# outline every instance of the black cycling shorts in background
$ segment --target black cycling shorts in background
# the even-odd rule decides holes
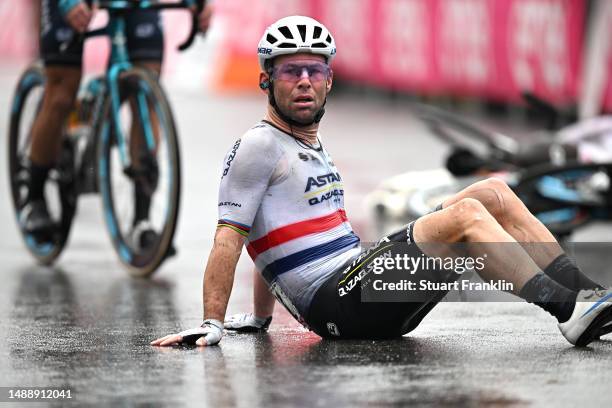
[[[82,64],[83,42],[76,42],[63,53],[60,52],[60,45],[71,39],[75,32],[65,20],[60,11],[57,0],[41,0],[40,51],[42,59],[46,65],[66,65],[80,67]],[[140,61],[161,62],[163,58],[164,39],[160,12],[156,10],[138,10],[126,14],[126,39],[129,56],[131,61],[136,62]]]
[[[446,295],[447,291],[422,291],[415,295],[414,301],[394,302],[362,301],[361,281],[366,275],[364,274],[381,246],[393,243],[401,243],[404,250],[412,257],[425,256],[414,241],[412,231],[414,222],[399,231],[385,237],[375,246],[364,251],[347,265],[336,271],[328,281],[323,284],[315,294],[305,320],[311,330],[325,338],[377,339],[399,337],[413,330],[441,299]],[[450,270],[425,271],[418,271],[412,275],[409,274],[405,277],[417,282],[427,274],[426,279],[432,282],[452,282],[462,276]]]

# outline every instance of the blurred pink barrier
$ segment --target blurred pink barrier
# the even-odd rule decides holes
[[[528,90],[559,104],[571,103],[576,100],[580,83],[580,65],[583,52],[586,0],[333,0],[222,0],[215,3],[216,11],[214,24],[222,26],[221,50],[223,59],[217,62],[220,88],[256,89],[257,62],[254,54],[260,34],[268,24],[283,16],[293,14],[311,15],[326,24],[335,35],[339,51],[334,67],[336,74],[346,80],[421,94],[446,94],[481,97],[502,101],[518,101],[521,91]],[[33,4],[36,0],[5,1],[0,1],[0,55],[4,58],[30,59],[35,52],[37,37]],[[188,23],[187,13],[164,13],[166,48],[165,72],[172,72],[181,61],[174,49],[186,34]],[[87,42],[85,69],[101,70],[106,62],[109,46],[104,38]],[[606,108],[612,111],[612,68],[606,82]],[[97,25],[106,18],[99,15]]]
[[[484,96],[493,99],[508,101],[518,101],[521,90],[531,90],[555,102],[566,102],[575,99],[583,31],[585,2],[581,0],[513,0],[501,1],[479,0],[345,0],[335,1],[313,0],[316,4],[315,13],[335,34],[339,51],[335,71],[349,79],[418,93]]]
[[[253,52],[263,28],[277,18],[288,14],[306,14],[319,19],[334,33],[339,51],[334,64],[334,73],[346,80],[421,94],[446,94],[481,97],[502,101],[519,101],[521,91],[531,91],[554,102],[562,104],[574,102],[579,84],[584,32],[586,0],[347,0],[267,1],[227,0],[217,2],[220,16],[228,28],[222,43],[229,61],[222,69],[238,75],[227,74],[228,81],[244,82],[243,78],[257,69]],[[608,95],[608,107],[612,106],[612,85]]]
[[[9,59],[28,60],[37,54],[38,33],[38,20],[37,11],[34,7],[39,0],[20,0],[16,1],[4,0],[0,0],[0,60],[4,60]]]

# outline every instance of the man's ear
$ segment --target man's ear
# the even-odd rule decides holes
[[[333,71],[330,69],[329,75],[327,79],[326,84],[327,91],[328,93],[331,91],[333,80]]]
[[[264,72],[260,72],[259,81],[259,86],[261,90],[268,94],[269,93],[270,83],[270,78],[268,74]]]

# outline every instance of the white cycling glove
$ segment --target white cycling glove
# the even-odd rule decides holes
[[[225,319],[224,326],[226,329],[240,332],[255,332],[267,330],[272,320],[272,316],[265,318],[258,317],[251,313],[243,313],[230,316]]]
[[[181,343],[185,344],[194,345],[199,338],[204,337],[207,346],[211,346],[219,343],[223,335],[223,325],[219,320],[211,319],[206,319],[200,327],[186,330],[178,333],[182,338]]]

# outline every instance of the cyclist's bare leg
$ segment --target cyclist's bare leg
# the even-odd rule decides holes
[[[564,252],[551,233],[527,208],[511,189],[501,180],[494,178],[490,178],[473,184],[452,197],[444,201],[443,208],[448,207],[464,199],[469,198],[478,200],[513,239],[522,244],[524,249],[542,270]]]
[[[443,207],[449,206],[466,198],[472,198],[478,200],[506,231],[523,246],[523,248],[543,271],[559,283],[568,288],[574,290],[602,287],[583,273],[566,255],[551,233],[527,208],[511,189],[502,180],[491,178],[474,184],[444,202]]]
[[[502,280],[513,283],[513,293],[518,295],[523,285],[541,271],[529,254],[521,246],[497,221],[487,210],[481,202],[472,198],[464,198],[454,202],[443,209],[420,218],[415,222],[413,232],[414,240],[418,243],[422,243],[422,249],[428,256],[451,257],[458,256],[452,243],[468,243],[467,248],[470,256],[477,257],[482,256],[486,251],[487,257],[484,269],[478,273],[483,279],[491,281]],[[452,245],[424,245],[429,243],[443,243]]]
[[[472,198],[463,198],[443,209],[420,218],[415,223],[413,229],[413,238],[419,244],[419,248],[428,256],[441,257],[456,257],[458,252],[463,256],[467,255],[473,258],[486,257],[483,269],[474,268],[485,281],[504,281],[512,284],[510,292],[538,306],[552,314],[560,322],[566,322],[573,313],[577,292],[560,284],[542,272],[531,257],[515,239],[507,232],[480,201]],[[463,247],[448,245],[454,243],[464,243]]]
[[[46,82],[42,105],[32,125],[31,134],[30,158],[28,195],[19,216],[20,224],[24,230],[36,234],[47,232],[54,226],[47,209],[44,192],[47,178],[50,170],[56,163],[59,157],[62,144],[63,128],[67,117],[72,108],[79,84],[81,73],[80,68],[53,66],[45,68]]]
[[[62,132],[65,121],[72,108],[79,85],[81,76],[81,68],[65,66],[52,66],[45,68],[46,81],[44,96],[41,109],[32,126],[32,141],[30,158],[33,163],[39,166],[53,166],[59,157],[62,141]]]

